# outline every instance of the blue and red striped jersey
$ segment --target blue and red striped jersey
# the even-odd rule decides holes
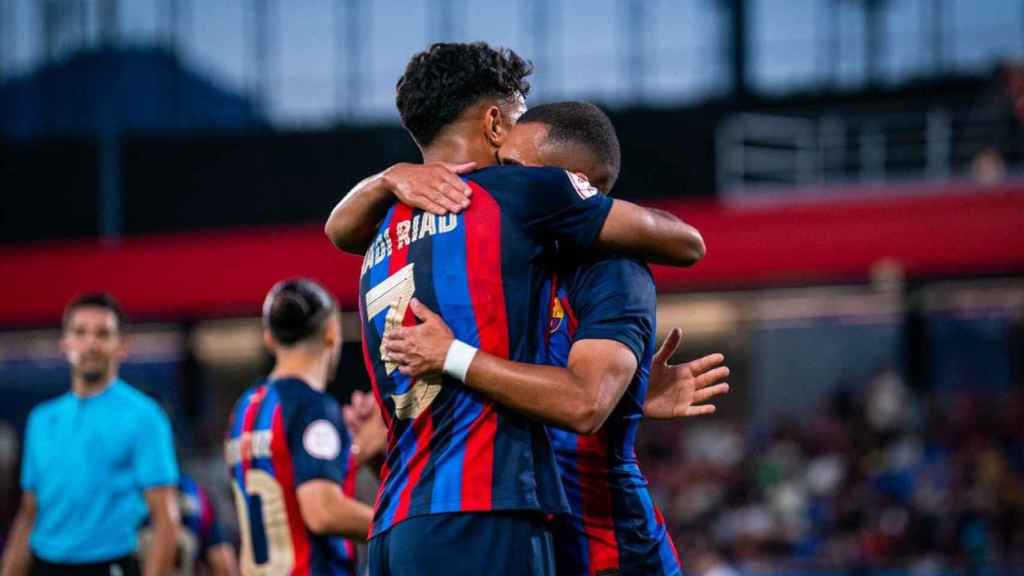
[[[194,566],[205,558],[207,551],[212,547],[226,542],[223,530],[217,518],[216,512],[205,490],[190,476],[182,473],[179,483],[179,508],[181,516],[181,532],[184,538],[194,541],[195,546],[191,549],[192,553],[182,560],[189,562]]]
[[[317,574],[355,576],[355,546],[350,540],[313,534],[305,525],[300,512],[296,489],[305,482],[321,478],[339,484],[348,496],[353,496],[355,470],[351,453],[351,439],[342,423],[339,404],[329,395],[314,389],[298,378],[283,378],[263,382],[247,390],[234,407],[227,434],[225,456],[230,469],[241,535],[240,564],[243,572],[298,575]]]
[[[546,312],[550,315],[539,363],[566,367],[573,342],[586,339],[618,340],[637,356],[638,369],[630,385],[600,431],[592,435],[579,435],[553,426],[548,429],[571,510],[570,514],[559,518],[554,532],[559,575],[633,574],[672,575],[681,573],[678,556],[661,514],[652,500],[635,454],[635,439],[643,411],[655,341],[655,317],[656,299],[654,282],[645,264],[620,256],[580,256],[574,252],[559,255],[561,262],[547,285]]]
[[[555,513],[567,509],[545,428],[523,416],[498,405],[448,377],[411,380],[382,358],[381,341],[387,326],[417,322],[407,305],[413,296],[442,316],[458,339],[500,357],[527,362],[537,353],[542,316],[537,305],[544,276],[542,251],[553,240],[585,248],[597,238],[612,203],[582,180],[556,168],[501,167],[486,168],[464,177],[474,191],[471,207],[461,214],[438,217],[400,204],[392,207],[378,228],[378,234],[364,260],[360,286],[364,357],[376,397],[389,430],[388,447],[375,512],[373,535],[411,516],[436,513],[506,510],[534,510]]]

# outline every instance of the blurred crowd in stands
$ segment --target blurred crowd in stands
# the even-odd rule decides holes
[[[1001,181],[1007,176],[1011,165],[1024,163],[1024,63],[1008,61],[999,66],[989,84],[977,100],[971,115],[971,128],[964,141],[973,150],[971,168],[973,178],[978,181],[988,183]]]
[[[713,419],[675,424],[654,423],[642,431],[638,455],[650,481],[653,496],[664,511],[690,573],[708,576],[726,576],[743,572],[774,572],[801,569],[827,570],[853,567],[864,572],[892,567],[914,574],[997,574],[1007,567],[1024,568],[1024,395],[1019,391],[984,396],[970,393],[918,394],[907,388],[896,373],[879,373],[866,387],[834,393],[814,411],[795,418],[781,418],[766,425],[732,425]]]

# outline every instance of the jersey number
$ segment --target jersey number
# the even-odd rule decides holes
[[[240,563],[241,572],[246,575],[267,576],[279,574],[289,574],[294,567],[294,550],[283,491],[279,483],[268,473],[262,470],[253,468],[246,472],[245,483],[248,494],[244,493],[237,483],[232,483],[236,506],[239,515],[241,538]],[[249,503],[253,497],[258,498],[266,544],[266,558],[261,564],[256,561],[253,545]]]
[[[409,263],[366,293],[365,300],[367,318],[372,319],[386,309],[384,335],[393,328],[401,325],[406,314],[411,300],[415,292],[414,263]],[[395,417],[401,419],[414,419],[428,407],[441,391],[440,377],[430,377],[415,381],[407,393],[390,395],[395,404]],[[386,373],[390,375],[397,369],[397,365],[389,361],[382,343],[379,352],[385,366]]]

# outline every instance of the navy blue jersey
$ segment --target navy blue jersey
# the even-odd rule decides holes
[[[353,576],[355,572],[355,550],[352,542],[344,538],[315,535],[307,529],[301,515],[295,490],[304,482],[320,479],[338,483],[350,497],[355,472],[351,458],[351,439],[341,420],[339,404],[331,397],[294,377],[262,382],[245,392],[234,407],[227,433],[225,455],[231,474],[241,534],[240,565],[243,573],[261,573],[291,575],[326,575]]]
[[[378,228],[378,234],[363,263],[360,286],[364,357],[376,397],[389,430],[389,442],[374,514],[374,535],[411,516],[436,513],[507,510],[565,511],[567,507],[547,435],[543,427],[448,378],[411,380],[382,358],[381,341],[387,327],[417,323],[407,304],[413,296],[442,316],[457,338],[496,356],[529,362],[538,350],[542,315],[537,305],[545,277],[543,251],[554,240],[586,248],[596,238],[610,209],[611,200],[598,194],[585,180],[555,168],[493,167],[463,176],[474,192],[472,204],[463,214],[438,217],[400,204],[393,207]]]
[[[592,435],[580,435],[551,426],[549,432],[572,512],[560,518],[555,533],[559,574],[582,575],[607,573],[672,575],[680,573],[679,560],[662,516],[653,503],[635,456],[635,438],[641,420],[655,342],[655,284],[645,264],[625,257],[608,255],[588,257],[571,252],[558,255],[562,262],[548,284],[546,345],[539,356],[540,363],[566,367],[573,342],[588,339],[615,340],[627,346],[637,358],[638,368],[628,388],[600,431]]]
[[[195,549],[195,554],[190,560],[194,563],[205,557],[206,553],[211,547],[225,543],[222,527],[218,521],[216,512],[205,490],[188,475],[182,474],[179,483],[179,508],[181,516],[182,532],[193,536],[197,545]]]

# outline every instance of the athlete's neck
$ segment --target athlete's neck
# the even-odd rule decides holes
[[[476,143],[465,137],[457,134],[453,135],[446,134],[439,137],[428,146],[421,149],[424,163],[437,162],[446,162],[458,164],[475,162],[478,168],[482,168],[496,164],[495,149],[483,143]]]
[[[89,381],[82,376],[77,374],[73,375],[71,388],[74,395],[83,398],[96,396],[107,390],[117,377],[116,373],[112,373],[104,376],[96,381]]]
[[[289,377],[301,379],[314,389],[321,391],[326,390],[328,378],[329,361],[327,353],[314,354],[301,348],[293,350],[277,350],[275,368],[270,375],[271,380]]]

